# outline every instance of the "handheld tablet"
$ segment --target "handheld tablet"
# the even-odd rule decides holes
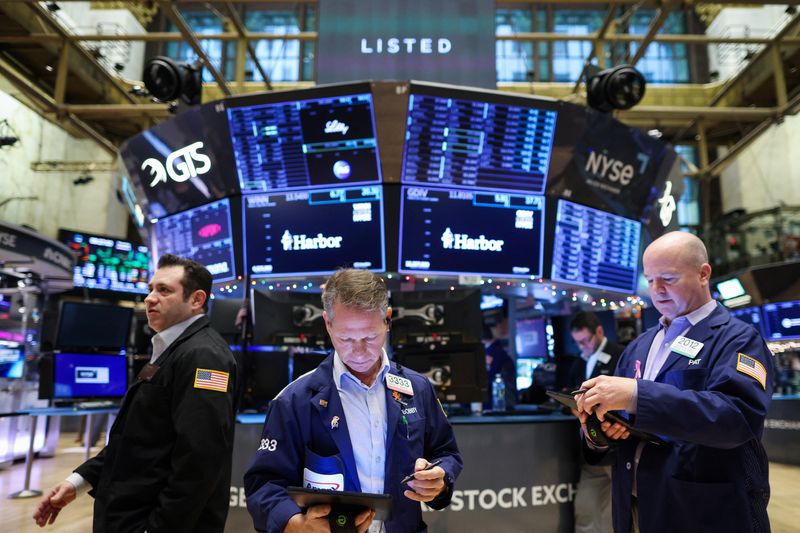
[[[289,486],[287,490],[289,495],[297,505],[304,509],[315,505],[328,504],[333,507],[340,506],[360,507],[373,509],[375,513],[374,520],[387,520],[390,515],[392,499],[390,494],[382,494],[342,491],[296,487]]]
[[[669,443],[665,440],[657,435],[632,428],[628,420],[612,411],[607,411],[604,417],[609,421],[621,424],[634,436],[652,443],[662,445]],[[568,393],[564,393],[551,391],[545,393],[550,397],[569,408],[577,410],[577,404],[574,396]]]

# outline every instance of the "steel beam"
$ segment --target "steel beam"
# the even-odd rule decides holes
[[[598,51],[602,54],[602,43],[605,37],[605,35],[615,19],[615,12],[617,7],[616,3],[610,3],[605,18],[601,26],[596,35],[596,38],[592,40],[592,47],[587,57],[584,62],[581,72],[577,78],[572,93],[577,94],[583,79],[591,63],[592,58],[597,55]]]
[[[248,32],[239,14],[229,1],[224,4],[228,16],[232,22],[240,38],[245,39],[246,43],[247,51],[260,74],[264,80],[268,91],[272,91],[273,89],[269,76],[265,70],[262,67],[256,53],[255,49],[252,44],[251,40],[248,39]]]
[[[658,9],[656,14],[649,26],[643,40],[638,45],[636,53],[627,62],[634,67],[644,55],[648,47],[655,37],[658,31],[666,20],[669,13],[669,9]]]

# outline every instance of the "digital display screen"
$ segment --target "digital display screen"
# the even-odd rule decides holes
[[[517,358],[516,361],[517,373],[516,382],[518,392],[531,387],[533,380],[534,373],[537,367],[544,362],[544,359],[538,358]]]
[[[800,301],[783,302],[762,305],[764,322],[764,336],[768,340],[800,339]]]
[[[420,94],[410,94],[401,182],[453,187],[488,188],[523,191],[543,195],[554,141],[557,111]]]
[[[23,374],[24,362],[24,347],[14,343],[4,343],[0,342],[0,378],[17,379],[21,378]]]
[[[403,187],[401,195],[401,222],[399,272],[409,272],[451,274],[481,274],[511,277],[541,276],[543,231],[544,197],[539,196],[485,191],[471,191],[456,189],[440,189],[417,187]]]
[[[76,349],[82,351],[114,351],[118,352],[126,347],[134,309],[110,304],[100,304],[70,301],[63,301],[61,306],[56,341],[57,349]]]
[[[146,294],[150,271],[150,252],[146,246],[136,245],[126,241],[103,236],[60,230],[58,239],[67,244],[76,254],[77,260],[74,268],[73,279],[74,287]]]
[[[266,192],[302,188],[346,186],[352,184],[379,183],[381,178],[371,94],[359,94],[324,98],[228,108],[229,125],[240,186],[243,193]]]
[[[379,271],[385,270],[382,190],[380,186],[303,191],[278,194],[248,195],[243,197],[243,216],[245,232],[245,263],[253,278],[292,274],[329,274],[344,266]]]
[[[716,286],[721,297],[725,300],[745,295],[745,290],[738,278],[733,278],[716,284]]]
[[[636,289],[641,230],[641,223],[602,211],[559,199],[556,219],[551,278],[555,281],[622,292],[632,292]]]
[[[754,326],[761,334],[763,337],[764,333],[763,323],[760,308],[756,306],[752,307],[749,307],[733,309],[729,309],[731,316]]]
[[[229,199],[224,199],[158,220],[154,227],[156,257],[169,253],[194,260],[204,265],[212,274],[214,283],[234,279],[236,274]]]
[[[516,353],[517,357],[527,358],[534,357],[546,357],[548,354],[548,345],[544,318],[533,318],[531,319],[518,320],[516,324]]]
[[[101,355],[66,353],[56,353],[54,359],[53,398],[60,399],[104,397],[123,397],[127,388],[127,358],[123,355]]]

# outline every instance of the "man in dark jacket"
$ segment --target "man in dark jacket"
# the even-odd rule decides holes
[[[39,526],[54,522],[63,507],[73,501],[85,487],[95,499],[93,529],[95,533],[222,532],[228,511],[235,410],[236,362],[226,343],[209,325],[205,312],[212,282],[211,274],[200,263],[170,255],[164,255],[149,285],[150,292],[145,299],[148,323],[157,334],[153,339],[153,356],[128,391],[110,433],[108,445],[95,457],[81,465],[65,480],[53,487],[42,499],[33,517]]]

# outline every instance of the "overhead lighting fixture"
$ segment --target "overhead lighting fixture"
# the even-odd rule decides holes
[[[202,87],[202,63],[198,62],[193,63],[179,62],[164,56],[158,56],[146,61],[143,77],[144,85],[155,100],[159,102],[169,102],[179,99],[190,105],[200,104],[200,99]]]
[[[646,82],[643,74],[630,65],[624,64],[612,68],[603,70],[587,78],[587,102],[590,107],[602,112],[609,112],[615,109],[623,110],[631,108],[640,102],[645,92]]]

